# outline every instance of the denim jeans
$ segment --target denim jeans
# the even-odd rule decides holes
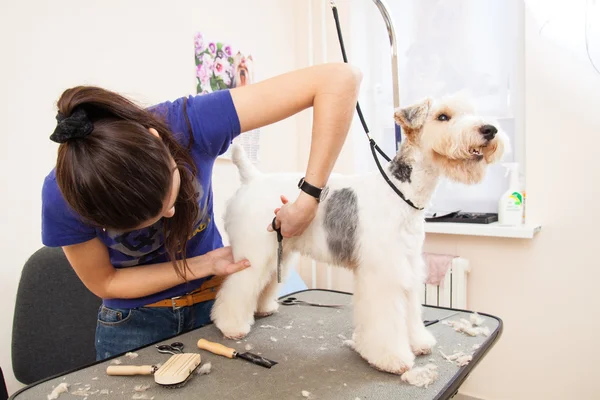
[[[139,348],[152,343],[166,339],[211,323],[210,318],[210,313],[214,300],[211,300],[176,310],[168,307],[159,307],[153,308],[145,307],[126,309],[109,308],[103,305],[99,308],[96,332],[96,357],[98,361]]]

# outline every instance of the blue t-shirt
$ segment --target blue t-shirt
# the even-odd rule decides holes
[[[196,224],[193,237],[187,243],[187,258],[204,254],[223,245],[221,236],[214,221],[213,208],[212,175],[215,159],[226,151],[234,138],[240,134],[240,124],[229,90],[223,90],[212,93],[188,97],[186,108],[192,131],[194,143],[191,149],[191,154],[198,171],[197,181],[201,187],[199,202],[200,210],[206,210],[204,218]],[[164,244],[162,225],[162,219],[150,227],[121,234],[89,226],[70,208],[64,199],[56,181],[54,168],[44,181],[42,192],[42,241],[45,246],[56,247],[76,244],[88,241],[97,237],[107,246],[112,264],[115,268],[121,268],[169,261]],[[165,102],[151,107],[150,111],[164,116],[171,130],[182,145],[188,146],[189,133],[183,107],[184,97],[172,102]],[[179,285],[155,294],[135,299],[103,299],[104,304],[109,307],[124,308],[140,307],[164,299],[181,295],[197,288],[209,277]]]

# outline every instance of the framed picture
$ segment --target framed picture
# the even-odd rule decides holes
[[[224,42],[207,40],[202,33],[198,32],[194,37],[195,62],[196,66],[196,92],[200,95],[247,85],[254,83],[254,61],[251,54],[246,55],[240,51],[235,51],[231,45]],[[258,157],[260,130],[256,129],[245,133],[237,137],[234,142],[242,145],[253,163],[258,162]],[[218,158],[231,159],[230,149],[224,154]]]

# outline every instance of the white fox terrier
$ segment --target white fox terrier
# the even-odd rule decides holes
[[[429,354],[436,341],[432,334],[424,327],[420,299],[426,272],[422,254],[424,236],[424,212],[417,209],[427,206],[441,175],[466,184],[481,182],[488,165],[501,159],[508,139],[498,125],[477,115],[469,104],[456,98],[450,98],[437,102],[430,99],[395,111],[395,120],[403,129],[405,139],[393,160],[383,167],[386,173],[403,195],[417,207],[413,207],[399,197],[377,171],[365,175],[349,176],[332,175],[328,183],[329,193],[321,202],[315,219],[301,236],[283,239],[282,278],[299,253],[328,264],[346,267],[354,272],[354,349],[375,368],[400,375],[414,366],[415,355]],[[272,314],[278,309],[277,246],[276,234],[266,231],[281,194],[291,198],[297,193],[301,175],[285,174],[262,174],[250,162],[241,148],[236,145],[233,149],[233,160],[240,173],[242,185],[228,202],[225,214],[225,226],[236,261],[245,258],[251,262],[251,267],[228,277],[218,293],[212,312],[212,319],[217,327],[227,338],[240,339],[249,333],[255,317]]]

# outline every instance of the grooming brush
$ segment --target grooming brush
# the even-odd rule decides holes
[[[209,351],[214,354],[223,356],[232,359],[238,358],[243,359],[252,363],[266,368],[270,368],[278,363],[272,360],[267,359],[258,355],[248,352],[242,353],[238,353],[235,349],[227,347],[221,344],[217,343],[211,342],[205,339],[200,339],[197,344],[199,348],[205,350]]]
[[[117,376],[150,375],[154,375],[154,379],[157,384],[170,388],[175,388],[183,386],[191,377],[196,369],[201,363],[201,358],[200,354],[193,353],[173,354],[162,366],[158,367],[155,365],[144,365],[140,366],[130,365],[111,365],[107,367],[106,375]]]

